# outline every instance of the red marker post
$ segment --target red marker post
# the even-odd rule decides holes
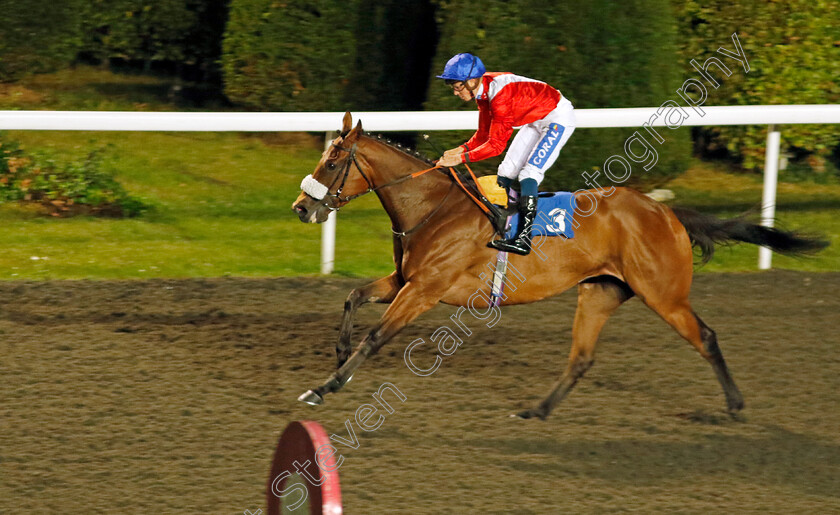
[[[267,515],[279,515],[283,513],[307,513],[303,508],[308,502],[310,515],[339,515],[343,514],[338,469],[344,458],[335,459],[335,450],[321,425],[313,421],[294,421],[289,424],[281,435],[276,448],[267,485]]]

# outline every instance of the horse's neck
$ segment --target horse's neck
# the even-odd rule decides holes
[[[443,200],[452,183],[438,171],[431,171],[413,179],[409,179],[394,185],[381,188],[376,191],[384,208],[391,219],[393,228],[398,231],[407,231],[421,223]],[[379,142],[371,141],[370,144],[373,151],[365,153],[364,157],[371,167],[372,173],[371,181],[378,186],[395,181],[412,173],[432,167],[403,153]]]

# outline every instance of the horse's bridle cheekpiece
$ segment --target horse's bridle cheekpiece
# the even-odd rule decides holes
[[[376,188],[367,177],[356,159],[357,144],[354,143],[350,149],[332,143],[332,146],[341,151],[348,152],[349,155],[344,164],[343,169],[335,178],[329,187],[321,183],[310,174],[303,179],[300,186],[302,191],[314,199],[320,202],[331,211],[338,211],[340,208],[340,204],[346,203],[352,200],[375,190]],[[341,194],[347,178],[350,172],[351,164],[355,164],[360,173],[368,185],[368,189],[358,194],[342,198]],[[329,193],[340,178],[341,181],[335,193]],[[329,204],[325,199],[335,199],[337,202],[335,207]]]
[[[302,181],[300,187],[302,191],[331,211],[339,211],[341,206],[359,197],[386,187],[394,185],[419,176],[429,171],[440,168],[435,167],[401,177],[385,184],[376,187],[367,176],[357,160],[356,154],[358,146],[355,142],[349,149],[332,142],[332,146],[339,150],[349,154],[344,163],[342,171],[337,175],[331,184],[327,186],[315,179],[313,175],[307,175]],[[366,190],[350,196],[340,197],[353,163],[368,185]],[[439,211],[449,196],[455,183],[453,182],[440,204],[421,222],[416,226],[406,231],[396,231],[392,226],[392,232],[399,236],[407,236],[427,223],[432,216]],[[341,181],[334,194],[330,192],[340,178]],[[335,206],[329,204],[328,199],[333,199],[337,201]]]

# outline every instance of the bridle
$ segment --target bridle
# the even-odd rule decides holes
[[[355,143],[349,149],[340,146],[333,142],[331,146],[337,149],[348,153],[350,155],[345,160],[342,171],[337,174],[334,180],[327,188],[326,195],[321,199],[316,199],[324,206],[331,211],[338,211],[342,205],[347,203],[354,199],[376,190],[376,188],[364,172],[356,157],[357,147]],[[357,168],[369,187],[363,192],[342,198],[341,195],[351,168],[353,163]],[[337,202],[336,207],[331,206],[325,199],[335,199]],[[341,181],[334,193],[330,193],[340,178]],[[315,198],[311,193],[311,197]]]
[[[438,170],[443,168],[436,166],[407,175],[376,187],[364,172],[356,157],[358,147],[355,142],[350,148],[343,147],[332,141],[331,146],[340,151],[348,153],[348,157],[344,162],[343,169],[336,176],[330,185],[325,187],[327,192],[319,199],[305,188],[308,180],[320,184],[312,175],[308,175],[303,181],[301,185],[305,193],[331,211],[339,211],[342,206],[357,198],[380,189],[395,185],[417,177],[433,170]],[[367,189],[359,193],[343,197],[341,195],[352,166],[354,164],[367,184]],[[453,180],[447,193],[435,209],[416,226],[406,231],[397,231],[392,227],[392,232],[396,235],[403,237],[413,233],[427,223],[442,207],[450,195],[455,184]],[[329,204],[328,199],[336,200],[335,206]],[[332,193],[333,187],[340,181],[338,188]]]

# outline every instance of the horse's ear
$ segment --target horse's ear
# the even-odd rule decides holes
[[[341,136],[346,136],[352,128],[352,117],[351,112],[347,110],[343,118],[343,126],[341,132]]]
[[[356,126],[350,133],[345,136],[345,140],[351,140],[359,138],[363,133],[362,123],[360,119]]]

